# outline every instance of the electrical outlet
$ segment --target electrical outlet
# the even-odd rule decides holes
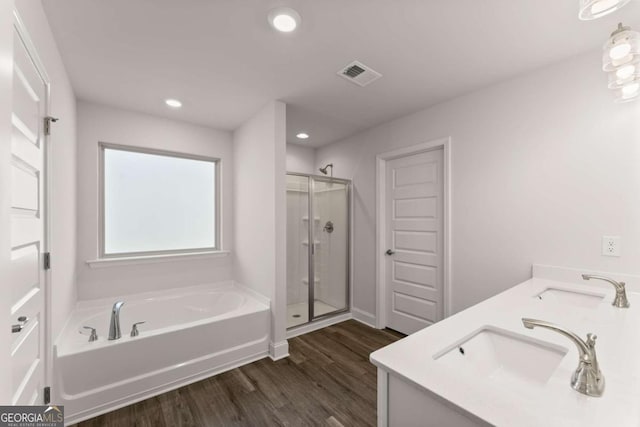
[[[620,257],[621,253],[620,240],[621,240],[620,236],[602,236],[602,256]]]

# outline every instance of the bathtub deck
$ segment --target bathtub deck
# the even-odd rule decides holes
[[[297,426],[312,425],[337,426],[376,426],[376,368],[367,360],[370,353],[403,337],[391,330],[377,330],[351,320],[289,340],[290,358],[275,362],[265,359],[80,423],[77,427],[112,426],[142,426],[157,427],[168,426],[275,426],[284,425]]]

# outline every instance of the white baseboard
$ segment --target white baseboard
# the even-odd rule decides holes
[[[325,319],[316,321],[303,325],[294,328],[287,331],[287,338],[292,338],[301,335],[330,326],[334,324],[339,323],[352,318],[352,313],[346,313],[338,315]]]
[[[365,311],[356,308],[352,308],[351,310],[353,317],[353,319],[373,328],[377,328],[376,323],[376,317],[375,315]]]
[[[274,361],[280,360],[289,356],[289,347],[288,342],[285,340],[277,343],[269,342],[269,357]]]

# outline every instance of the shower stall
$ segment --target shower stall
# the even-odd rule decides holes
[[[350,211],[351,183],[347,180],[323,176],[287,173],[287,328],[291,328],[339,313],[349,311],[349,272]]]

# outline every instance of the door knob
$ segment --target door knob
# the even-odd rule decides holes
[[[19,323],[17,324],[12,325],[11,329],[12,333],[20,333],[28,321],[28,317],[25,316],[21,316],[17,319]]]
[[[395,254],[395,251],[394,251],[390,249],[389,248],[386,252],[386,255],[390,255],[388,256]]]

